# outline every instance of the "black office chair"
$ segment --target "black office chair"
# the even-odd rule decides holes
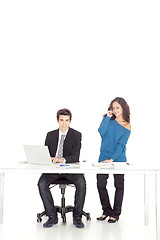
[[[66,206],[65,205],[65,190],[67,186],[75,187],[73,183],[70,182],[66,179],[61,179],[59,180],[54,184],[50,186],[50,189],[59,184],[59,189],[60,187],[62,196],[61,198],[61,206],[55,206],[56,209],[59,214],[60,212],[62,219],[63,223],[67,222],[66,221],[66,213],[71,212],[73,212],[74,208],[74,207],[70,205]],[[46,213],[44,210],[42,213],[38,213],[37,216],[37,222],[41,222],[42,221],[42,217],[47,214]],[[90,221],[91,220],[90,213],[87,213],[83,211],[82,214],[83,215],[86,217],[87,221]]]

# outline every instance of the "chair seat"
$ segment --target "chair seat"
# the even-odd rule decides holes
[[[68,180],[69,179],[62,178],[60,179],[59,179],[53,183],[56,184],[68,184],[66,185],[70,184],[74,184],[75,183]]]

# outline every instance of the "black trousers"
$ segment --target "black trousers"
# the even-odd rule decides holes
[[[107,179],[109,178],[109,174],[97,174],[97,186],[101,203],[103,212],[104,215],[113,217],[117,219],[118,220],[121,213],[122,204],[124,192],[124,174],[114,174],[114,181],[115,191],[114,204],[112,209],[110,202],[107,187],[106,189],[107,183]]]
[[[84,203],[86,192],[86,182],[83,174],[50,174],[46,173],[48,174],[42,174],[38,182],[38,186],[40,195],[47,215],[50,217],[55,217],[57,216],[56,207],[55,209],[53,198],[51,192],[49,188],[50,184],[54,184],[57,181],[61,179],[65,179],[71,183],[73,183],[74,184],[76,188],[74,201],[74,205],[73,218],[77,218],[80,219],[82,218],[82,214]]]

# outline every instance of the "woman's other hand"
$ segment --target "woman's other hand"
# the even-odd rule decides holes
[[[101,162],[103,163],[108,163],[113,162],[113,159],[107,159],[103,161]]]

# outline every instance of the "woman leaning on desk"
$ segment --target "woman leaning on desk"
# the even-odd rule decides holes
[[[127,103],[123,98],[117,97],[110,103],[107,114],[105,114],[98,130],[102,139],[100,151],[99,162],[105,163],[110,162],[126,162],[126,155],[125,153],[126,149],[126,145],[131,132],[130,117],[130,111],[129,107]],[[109,178],[109,174],[97,174],[97,186],[102,207],[103,212],[102,216],[97,218],[98,221],[103,221],[109,216],[108,223],[114,223],[119,220],[119,217],[121,213],[121,209],[122,205],[124,190],[124,174],[114,174],[114,185],[116,189],[115,193],[113,209],[111,206],[107,189],[106,190],[107,180]]]

